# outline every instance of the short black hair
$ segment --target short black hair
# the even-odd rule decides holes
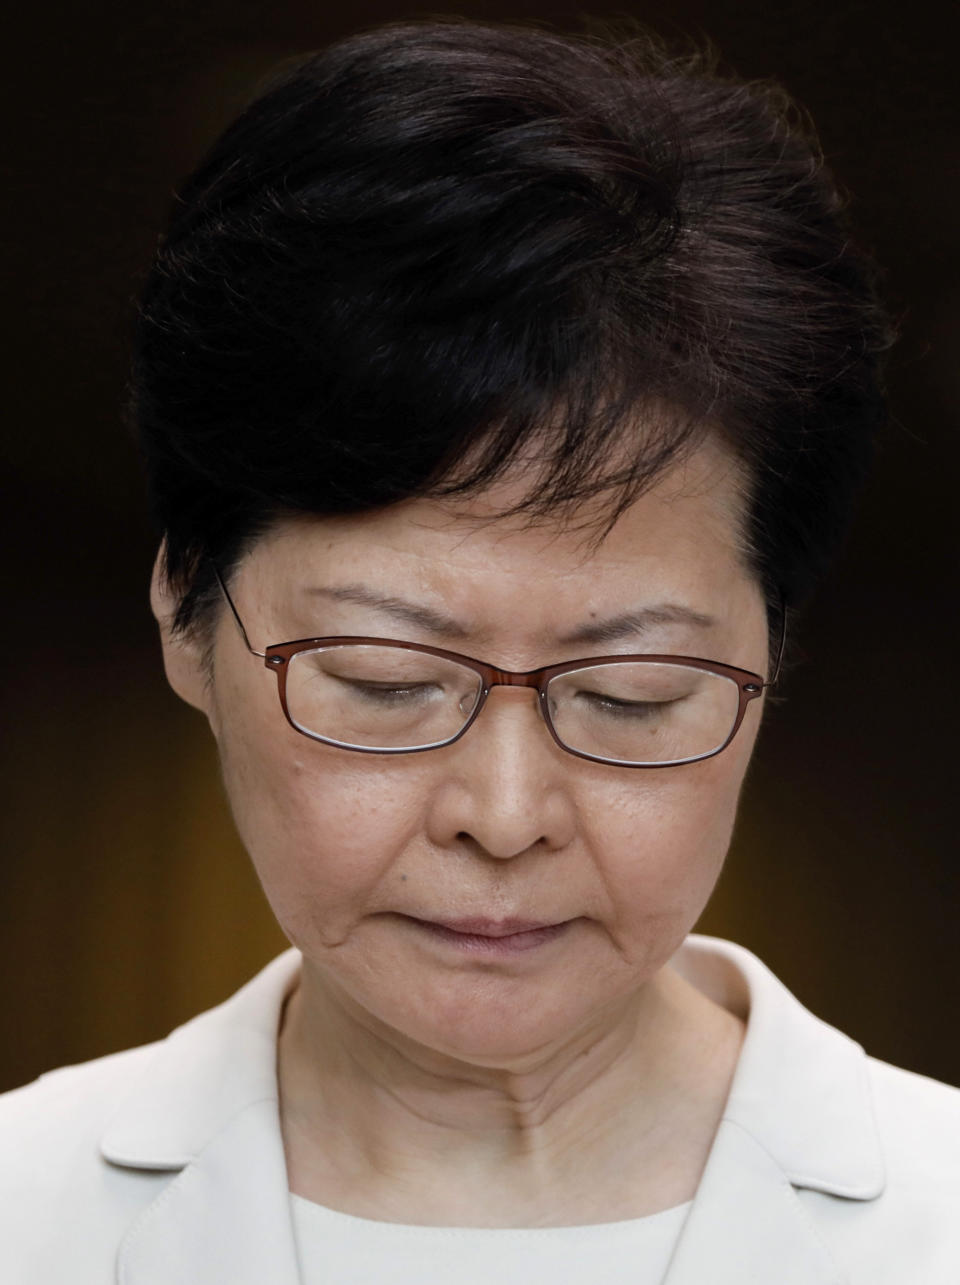
[[[604,493],[612,519],[701,434],[717,427],[745,465],[750,488],[746,543],[769,600],[802,603],[837,543],[885,415],[880,363],[891,337],[870,261],[852,242],[842,201],[803,114],[779,87],[720,74],[712,52],[674,53],[634,23],[601,24],[571,36],[537,24],[500,24],[441,18],[379,25],[284,65],[216,142],[181,187],[145,283],[135,324],[128,410],[145,452],[153,511],[166,545],[165,574],[178,593],[177,628],[202,627],[215,599],[214,562],[226,574],[279,515],[358,513],[417,496],[469,493],[496,480],[523,446],[538,443],[544,475],[521,505],[534,519]]]

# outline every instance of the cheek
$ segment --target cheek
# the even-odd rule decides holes
[[[608,928],[625,956],[635,962],[661,963],[672,954],[700,916],[721,872],[735,821],[738,798],[749,755],[747,740],[742,748],[733,746],[715,758],[680,768],[644,773],[635,785],[622,787],[590,809],[592,819],[590,845],[603,878],[609,911]]]
[[[358,917],[375,906],[377,893],[402,876],[395,864],[423,825],[419,792],[399,772],[388,776],[365,756],[353,756],[310,742],[282,724],[267,735],[239,725],[222,728],[219,740],[223,777],[236,826],[279,924],[291,941],[301,947],[318,937],[329,946],[342,940]]]

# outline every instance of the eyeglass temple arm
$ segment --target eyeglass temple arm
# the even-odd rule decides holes
[[[217,565],[211,562],[214,573],[220,588],[234,618],[247,649],[253,654],[261,658],[265,657],[266,653],[253,648],[247,635],[245,628]]]

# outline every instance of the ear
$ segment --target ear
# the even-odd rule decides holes
[[[166,545],[162,543],[154,563],[150,589],[151,610],[159,626],[165,671],[170,686],[185,701],[210,717],[211,711],[211,690],[204,664],[202,647],[196,639],[175,632],[173,627],[178,601],[163,572]]]

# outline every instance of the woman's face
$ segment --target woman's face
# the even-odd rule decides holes
[[[758,727],[761,701],[753,701],[734,741],[715,758],[672,768],[632,769],[587,761],[563,752],[551,738],[530,689],[495,687],[473,727],[455,744],[422,753],[388,756],[332,748],[299,734],[283,718],[274,675],[246,650],[232,617],[224,610],[216,627],[214,680],[206,691],[191,652],[168,641],[168,668],[177,690],[205,709],[220,747],[225,784],[238,827],[282,930],[305,956],[305,975],[362,1017],[439,1052],[493,1066],[515,1063],[568,1037],[643,987],[672,955],[700,915],[718,876],[729,842],[739,792]],[[475,521],[516,494],[522,478],[505,482],[480,500],[407,502],[364,516],[287,521],[261,540],[237,571],[232,594],[253,647],[317,635],[369,635],[432,644],[518,671],[582,656],[642,651],[700,656],[767,674],[766,617],[760,589],[745,564],[738,535],[740,503],[737,472],[720,449],[707,444],[627,510],[598,548],[584,532],[509,520]],[[567,925],[559,934],[531,949],[496,955],[466,950],[422,925],[472,917]],[[690,611],[590,647],[561,641],[579,629],[667,603]],[[392,602],[371,606],[330,593],[348,587]],[[434,613],[437,629],[413,621],[415,612]]]

